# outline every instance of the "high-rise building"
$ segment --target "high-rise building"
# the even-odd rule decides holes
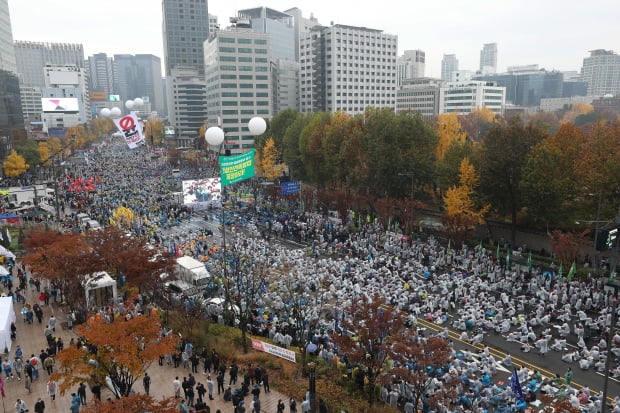
[[[421,50],[405,50],[403,55],[397,59],[397,74],[398,86],[403,85],[403,80],[408,79],[420,78],[424,77],[425,71],[425,52]]]
[[[444,54],[441,64],[441,79],[445,81],[451,81],[453,72],[458,71],[459,69],[459,63],[457,58],[455,54]]]
[[[0,0],[0,159],[5,157],[10,144],[9,136],[10,138],[13,129],[19,128],[23,128],[23,117],[20,96],[19,83],[16,71],[16,59],[13,46],[13,40],[10,16],[7,0]]]
[[[459,115],[465,115],[472,112],[475,109],[485,106],[494,113],[498,115],[502,115],[505,107],[506,93],[506,88],[497,85],[492,82],[478,81],[470,81],[466,82],[448,82],[441,87],[439,95],[439,113],[455,113]]]
[[[162,0],[163,34],[166,76],[171,75],[172,69],[176,67],[190,68],[198,71],[199,76],[204,75],[203,42],[209,38],[210,27],[207,0],[196,1],[188,0]]]
[[[483,48],[480,53],[480,73],[485,74],[493,74],[497,72],[497,43],[488,43],[483,45]]]
[[[98,53],[91,56],[89,56],[85,62],[85,68],[87,72],[89,88],[90,92],[102,92],[108,96],[114,93],[114,88],[113,61],[112,57],[108,57],[106,53]]]
[[[300,51],[300,108],[301,112],[324,111],[345,111],[351,114],[363,113],[367,106],[379,108],[394,108],[396,101],[397,78],[396,66],[398,39],[396,35],[387,34],[380,30],[336,24],[328,27],[317,26],[301,38]]]
[[[302,36],[310,32],[313,27],[320,26],[318,19],[311,14],[310,18],[303,17],[301,9],[295,7],[284,11],[287,15],[293,16],[294,33],[295,43],[295,59],[298,63],[300,59],[300,41]]]
[[[298,93],[299,85],[299,65],[296,60],[295,27],[294,16],[264,7],[250,9],[241,10],[237,13],[242,17],[248,19],[252,30],[259,33],[266,33],[269,37],[269,54],[272,82],[272,113],[276,114],[285,109],[299,109]]]
[[[214,15],[210,14],[208,14],[209,22],[209,36],[213,35],[219,28],[218,17]]]
[[[0,70],[3,71],[15,74],[17,71],[15,51],[13,47],[13,39],[11,22],[8,4],[8,0],[0,0]]]
[[[89,95],[87,78],[85,69],[71,65],[47,65],[44,69],[45,86],[42,90],[42,99],[48,99],[52,104],[52,108],[46,108],[44,104],[42,118],[44,130],[49,131],[50,128],[63,128],[70,127],[86,123],[91,119],[90,99]],[[62,103],[57,104],[58,100]]]
[[[52,43],[21,41],[14,41],[17,68],[20,78],[21,83],[27,86],[45,87],[44,68],[49,65],[64,66],[74,66],[80,68],[84,68],[84,54],[83,45],[79,44],[63,43]]]
[[[114,55],[114,85],[115,93],[121,97],[121,102],[139,97],[150,103],[151,109],[160,113],[164,110],[163,87],[161,79],[161,63],[160,58],[151,54],[142,54],[132,55],[125,54],[121,55]]]
[[[166,78],[168,110],[168,121],[176,129],[176,145],[182,147],[193,147],[193,141],[198,135],[200,128],[207,118],[207,98],[204,77],[198,74],[198,70],[179,67],[172,70],[171,74]]]
[[[581,72],[582,80],[588,83],[588,95],[596,95],[603,96],[608,94],[615,95],[620,94],[620,56],[611,50],[598,49],[590,51],[590,56],[583,59],[583,64]]]
[[[258,33],[248,28],[234,27],[225,30],[220,30],[204,45],[207,96],[208,124],[221,126],[226,134],[226,149],[234,153],[239,153],[254,146],[254,137],[249,133],[247,124],[252,117],[257,116],[270,119],[272,112],[272,83],[269,57],[268,59],[270,35],[263,33]]]

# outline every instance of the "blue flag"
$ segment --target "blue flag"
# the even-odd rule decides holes
[[[510,387],[515,397],[518,401],[522,401],[524,400],[524,396],[521,385],[520,384],[516,368],[514,368],[513,373],[510,379]]]

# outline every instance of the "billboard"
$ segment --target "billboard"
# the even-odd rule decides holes
[[[218,177],[212,178],[189,180],[182,181],[183,197],[183,203],[190,207],[198,209],[210,207],[215,207],[221,204],[222,189],[221,184],[221,178]]]
[[[165,126],[164,129],[164,135],[170,136],[174,136],[175,134],[175,130],[173,126]]]
[[[120,102],[120,95],[109,95],[109,99],[107,99],[111,102]]]
[[[41,98],[43,112],[79,112],[79,104],[77,98]]]
[[[104,92],[96,91],[92,91],[94,92],[90,92],[90,100],[93,101],[106,101],[107,99],[107,94]]]

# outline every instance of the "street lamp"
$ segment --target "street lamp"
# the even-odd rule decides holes
[[[218,147],[217,152],[221,155],[225,145],[225,132],[218,126],[211,126],[205,132],[205,139],[209,146]],[[223,194],[223,189],[222,187],[221,208],[222,236],[222,247],[224,256],[223,259],[223,276],[225,280],[227,276],[226,255],[226,229],[223,202],[224,201]],[[253,136],[257,136],[264,133],[267,125],[264,119],[260,117],[252,117],[248,124],[248,129]]]

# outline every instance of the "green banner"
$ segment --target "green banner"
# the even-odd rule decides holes
[[[255,149],[252,149],[239,155],[229,156],[220,156],[219,159],[220,165],[221,185],[225,186],[239,182],[252,177],[255,175],[254,165]]]

